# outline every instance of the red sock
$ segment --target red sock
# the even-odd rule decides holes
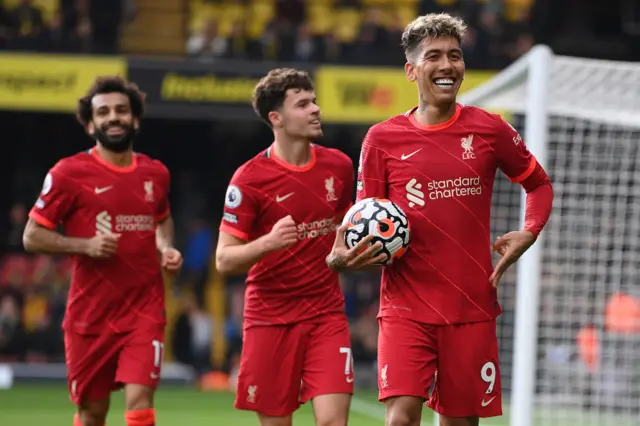
[[[126,426],[155,426],[155,409],[151,408],[147,409],[128,411],[125,414]]]

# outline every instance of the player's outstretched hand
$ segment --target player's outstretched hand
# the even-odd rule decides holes
[[[105,233],[101,233],[88,240],[86,255],[93,258],[109,258],[116,252],[121,234]]]
[[[344,224],[337,229],[335,241],[331,251],[326,260],[328,266],[335,271],[339,271],[363,269],[379,263],[387,259],[385,254],[374,255],[383,247],[379,241],[371,246],[373,235],[368,235],[356,244],[353,248],[349,249],[345,243],[345,235],[348,225]]]
[[[163,249],[161,256],[161,264],[162,268],[170,274],[173,275],[177,274],[179,272],[183,262],[183,258],[181,254],[177,249],[170,247]]]
[[[290,247],[298,241],[298,234],[296,225],[292,217],[288,215],[275,223],[272,229],[266,237],[267,251],[271,252],[284,249]]]
[[[533,244],[537,238],[529,231],[514,231],[497,238],[493,246],[493,250],[499,253],[502,257],[498,263],[489,279],[495,289],[497,286],[502,276],[509,266],[516,262]]]

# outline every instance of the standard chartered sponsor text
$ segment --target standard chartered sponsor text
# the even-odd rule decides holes
[[[154,217],[150,215],[117,215],[115,222],[115,233],[126,232],[155,231],[155,224]]]
[[[304,222],[297,225],[298,237],[299,240],[307,239],[311,239],[327,235],[331,233],[335,232],[338,226],[336,222],[336,217],[327,218],[316,221],[310,222]]]
[[[480,177],[458,177],[452,179],[438,180],[430,181],[427,185],[429,199],[434,200],[458,197],[480,195],[482,194],[482,183]]]

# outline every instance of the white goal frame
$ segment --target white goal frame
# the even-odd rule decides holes
[[[546,160],[548,137],[548,117],[547,100],[549,75],[553,54],[549,47],[540,45],[533,48],[530,52],[485,84],[474,90],[467,92],[460,100],[461,104],[484,106],[491,108],[506,109],[513,112],[523,112],[525,116],[525,140],[530,151],[535,155],[538,162],[544,167]],[[536,350],[538,326],[539,295],[541,271],[541,251],[542,243],[539,239],[518,261],[516,296],[514,342],[513,379],[510,408],[510,426],[533,426],[533,415],[536,365],[537,361]],[[522,83],[525,78],[527,95],[523,105],[510,105],[495,98],[502,90]],[[525,202],[526,194],[522,192],[520,220],[524,223]]]
[[[639,64],[555,56],[548,46],[538,45],[486,83],[463,94],[459,99],[462,104],[478,106],[493,111],[512,112],[525,115],[525,142],[543,168],[547,162],[549,135],[549,116],[555,115],[579,118],[612,124],[640,123],[640,102],[631,98],[633,92],[614,99],[606,94],[606,88],[602,89],[596,86],[585,94],[582,102],[560,96],[556,93],[571,93],[572,87],[552,87],[552,70],[555,59],[568,64],[586,63],[584,74],[589,74],[588,65],[619,69],[632,68],[637,71]],[[513,364],[510,409],[510,426],[534,426],[534,416],[538,335],[542,263],[543,232],[538,240],[518,262],[515,315]],[[520,208],[520,224],[524,223],[525,200],[526,194],[522,190]],[[580,75],[575,75],[566,86],[579,84]],[[614,102],[618,105],[617,109],[609,108]],[[553,97],[548,96],[550,92],[555,93]]]

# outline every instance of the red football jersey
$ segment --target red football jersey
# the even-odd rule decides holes
[[[352,161],[340,151],[313,145],[311,162],[303,167],[295,167],[276,157],[271,147],[250,160],[236,171],[227,190],[223,217],[220,230],[243,240],[252,241],[270,232],[275,222],[290,214],[297,225],[299,241],[287,249],[268,254],[249,270],[246,282],[245,307],[245,326],[253,325],[288,324],[317,318],[329,314],[343,312],[344,302],[337,274],[327,267],[325,260],[332,248],[336,229],[352,203],[354,176]]]
[[[164,287],[155,235],[156,225],[169,216],[169,172],[162,163],[141,154],[135,154],[131,166],[119,168],[105,161],[93,149],[61,160],[47,174],[40,196],[28,216],[51,230],[62,224],[66,237],[90,238],[99,233],[111,233],[121,234],[117,251],[110,259],[95,259],[81,255],[74,256],[74,267],[63,327],[74,332],[90,334],[108,331],[120,332],[130,330],[144,323],[165,324]]]
[[[408,216],[412,231],[410,247],[403,257],[383,271],[379,316],[400,316],[431,324],[450,324],[474,322],[495,319],[501,312],[496,291],[488,281],[493,269],[491,252],[490,217],[492,190],[497,169],[501,169],[513,182],[522,182],[534,171],[536,161],[517,132],[501,118],[477,108],[458,105],[454,116],[447,122],[433,126],[423,126],[416,122],[410,112],[375,125],[369,131],[363,143],[359,168],[357,199],[372,197],[386,197],[399,205]]]

